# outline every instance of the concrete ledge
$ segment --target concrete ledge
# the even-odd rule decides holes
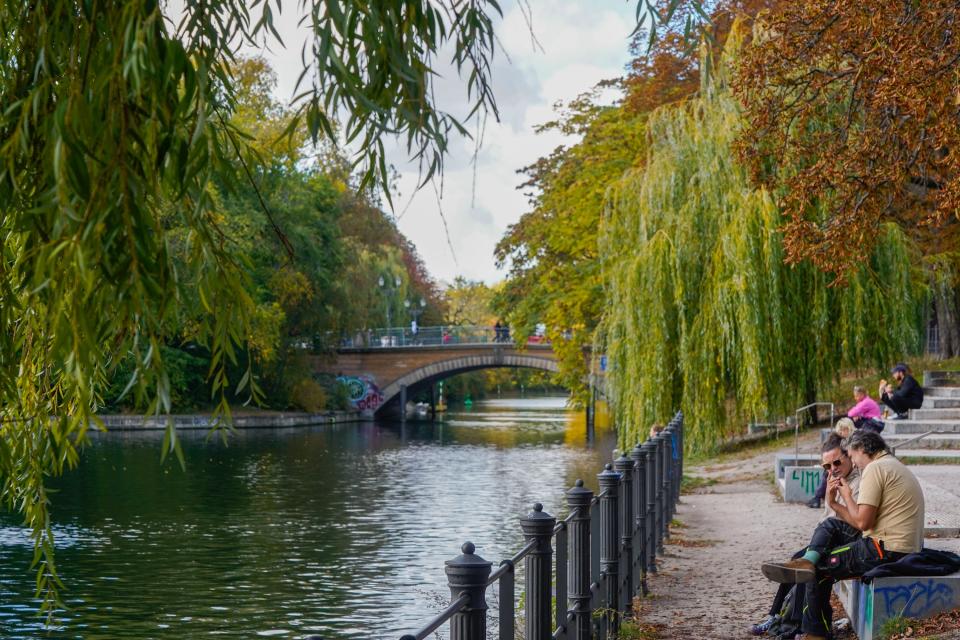
[[[233,426],[238,429],[259,428],[280,428],[356,422],[366,419],[359,414],[354,412],[296,413],[268,413],[252,415],[233,415]],[[165,430],[170,420],[177,429],[201,429],[208,430],[216,426],[212,415],[202,414],[192,415],[149,416],[129,415],[115,415],[99,416],[108,430],[118,431],[129,430]]]
[[[960,387],[938,386],[924,386],[924,393],[925,397],[944,398],[960,398]]]
[[[889,420],[885,422],[885,428],[882,434],[885,438],[890,435],[917,435],[931,431],[942,431],[960,434],[960,421],[954,420],[907,420],[897,421]]]
[[[785,466],[784,471],[784,477],[779,481],[782,497],[785,502],[807,502],[813,497],[822,480],[823,470],[818,466],[803,465],[805,466]]]
[[[927,420],[960,420],[960,407],[954,408],[944,408],[923,408],[910,410],[910,419],[921,422]]]
[[[946,398],[925,396],[921,409],[927,409],[960,408],[960,398]]]
[[[834,590],[847,613],[859,640],[879,640],[880,630],[886,620],[901,615],[908,618],[926,618],[960,607],[960,572],[946,576],[938,577],[892,577],[878,579],[869,584],[854,580],[841,581],[834,586]]]
[[[955,450],[960,449],[960,433],[948,433],[950,434],[931,435],[917,441],[910,443],[908,446],[913,449],[923,449],[934,450],[938,449],[951,450]],[[884,439],[888,446],[896,448],[901,446],[901,443],[906,443],[920,434],[890,434]]]
[[[793,453],[776,453],[774,463],[775,473],[778,480],[784,478],[786,466],[818,466],[821,459],[820,455],[816,454],[812,454],[802,453],[797,456]]]

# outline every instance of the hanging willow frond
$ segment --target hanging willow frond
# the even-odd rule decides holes
[[[780,226],[784,223],[769,191],[752,188],[731,146],[742,124],[739,106],[728,87],[728,70],[742,39],[733,33],[723,58],[706,78],[699,96],[681,105],[662,107],[649,118],[650,152],[645,168],[626,175],[610,192],[600,243],[607,299],[602,333],[610,363],[607,386],[620,428],[622,446],[631,446],[643,438],[650,423],[667,420],[678,407],[687,414],[692,449],[707,450],[740,431],[745,420],[784,416],[811,399],[845,368],[881,365],[919,348],[918,309],[927,301],[922,274],[913,270],[910,243],[896,227],[887,227],[875,250],[862,256],[860,267],[845,287],[830,287],[830,278],[807,264],[786,266]]]

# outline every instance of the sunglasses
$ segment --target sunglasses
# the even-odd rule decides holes
[[[823,469],[829,471],[831,468],[831,466],[835,468],[839,468],[842,464],[842,460],[837,459],[839,460],[834,460],[832,463],[822,464]]]

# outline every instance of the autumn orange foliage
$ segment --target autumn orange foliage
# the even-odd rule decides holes
[[[624,82],[626,91],[624,105],[627,112],[632,114],[647,113],[661,106],[682,100],[690,96],[700,88],[700,54],[695,36],[690,33],[691,23],[702,15],[693,5],[699,4],[701,12],[709,11],[710,23],[703,26],[703,36],[716,54],[721,51],[734,21],[739,18],[753,19],[759,12],[779,6],[784,0],[724,0],[705,6],[704,2],[680,2],[671,16],[667,17],[667,6],[672,3],[662,0],[658,5],[661,16],[661,33],[651,45],[645,32],[637,32],[631,42],[630,49],[633,56]]]
[[[960,124],[957,107],[960,96],[960,4],[952,0],[897,1],[881,0],[795,0],[762,15],[755,25],[753,46],[745,48],[735,81],[747,123],[742,134],[740,151],[758,181],[776,189],[786,218],[785,241],[789,261],[811,260],[819,267],[842,275],[870,250],[881,222],[894,220],[923,240],[926,250],[942,251],[945,238],[952,238],[960,200]]]

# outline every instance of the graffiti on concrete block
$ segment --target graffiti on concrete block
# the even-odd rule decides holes
[[[382,393],[375,383],[372,377],[364,375],[358,376],[340,376],[336,379],[347,388],[349,401],[353,407],[359,411],[375,411],[384,403],[384,397]]]
[[[792,480],[800,482],[802,490],[807,494],[812,496],[821,483],[822,473],[819,468],[806,469],[794,468],[792,475]]]
[[[909,585],[901,585],[875,588],[875,598],[882,597],[888,615],[893,616],[901,615],[910,618],[919,618],[929,614],[947,610],[956,606],[956,602],[953,589],[950,585],[935,579],[917,580]]]

